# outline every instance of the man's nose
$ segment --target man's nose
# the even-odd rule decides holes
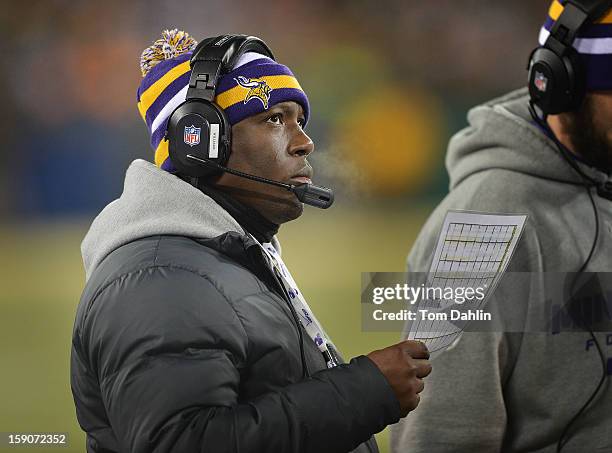
[[[289,151],[291,155],[303,156],[307,156],[314,151],[314,144],[312,140],[300,127],[296,131],[290,144]]]

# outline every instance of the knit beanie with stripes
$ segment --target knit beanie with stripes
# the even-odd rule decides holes
[[[595,91],[612,90],[612,10],[608,10],[604,15],[592,23],[587,23],[578,31],[573,46],[579,54],[586,71],[586,91]],[[546,41],[555,22],[560,16],[567,0],[554,0],[549,9],[547,18],[540,31],[539,38],[539,44],[543,46]]]
[[[143,78],[137,92],[138,109],[151,134],[151,145],[155,152],[155,164],[165,170],[173,173],[177,172],[168,155],[168,143],[165,137],[169,116],[186,98],[190,73],[190,59],[197,43],[188,33],[175,29],[163,31],[161,38],[143,51],[140,64]],[[231,125],[235,124],[244,119],[267,110],[274,105],[286,101],[295,101],[302,106],[306,123],[309,116],[309,105],[308,98],[289,68],[261,54],[253,52],[247,52],[240,57],[232,70],[219,78],[216,89],[214,102],[223,109]]]

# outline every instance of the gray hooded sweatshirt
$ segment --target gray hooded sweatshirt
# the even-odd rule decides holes
[[[125,244],[141,238],[162,234],[202,238],[213,238],[229,231],[245,234],[241,227],[232,216],[209,197],[194,187],[169,173],[161,171],[149,162],[137,158],[128,168],[123,191],[121,197],[108,204],[94,220],[81,245],[81,249],[87,281],[95,269],[108,254]]]
[[[545,305],[535,294],[543,272],[578,271],[592,247],[595,228],[593,208],[580,178],[559,153],[553,141],[532,121],[527,108],[527,91],[522,89],[472,109],[468,114],[469,125],[450,140],[446,162],[450,180],[450,192],[426,222],[408,258],[408,270],[427,272],[445,214],[450,208],[496,213],[528,213],[524,232],[507,271],[530,272],[530,284],[508,290],[503,296],[507,307],[522,316],[526,333],[465,332],[457,344],[434,360],[432,374],[427,378],[420,406],[391,429],[392,452],[553,452],[565,426],[589,398],[602,376],[602,364],[587,332],[563,332],[558,335],[532,331],[530,323],[547,315]],[[574,424],[563,451],[586,452],[612,452],[612,391],[608,377],[591,409]],[[597,248],[586,270],[592,272],[612,271],[612,202],[598,196],[593,191],[599,214],[600,230]],[[601,332],[596,334],[607,360],[608,374],[611,370],[612,334]],[[607,180],[606,174],[580,164],[584,172],[599,181]]]

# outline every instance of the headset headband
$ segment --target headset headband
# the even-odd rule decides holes
[[[608,0],[568,0],[565,4],[561,14],[553,26],[546,42],[545,46],[556,52],[557,54],[562,55],[567,47],[571,47],[577,33],[587,20],[593,22],[603,15],[608,9],[612,8],[612,1]]]
[[[267,56],[274,60],[273,53],[263,41],[257,37],[242,35],[222,35],[201,41],[193,52],[190,64],[192,69],[186,99],[201,99],[213,102],[217,82],[220,75],[231,70],[241,55],[249,51],[257,52]]]
[[[612,2],[604,0],[568,0],[565,4],[572,4],[584,11],[590,18],[596,19],[603,15],[608,8],[609,10],[609,6]]]

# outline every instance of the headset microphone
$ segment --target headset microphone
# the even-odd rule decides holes
[[[211,166],[218,170],[251,180],[283,188],[294,193],[301,202],[319,208],[326,209],[330,207],[334,200],[334,195],[331,189],[306,183],[298,185],[283,183],[258,176],[245,173],[223,166],[211,160],[195,156],[187,153],[186,158],[197,164],[210,167]]]
[[[310,184],[301,184],[293,187],[291,190],[297,197],[300,201],[306,204],[324,209],[329,208],[332,204],[334,199],[334,195],[332,190],[328,188]]]

